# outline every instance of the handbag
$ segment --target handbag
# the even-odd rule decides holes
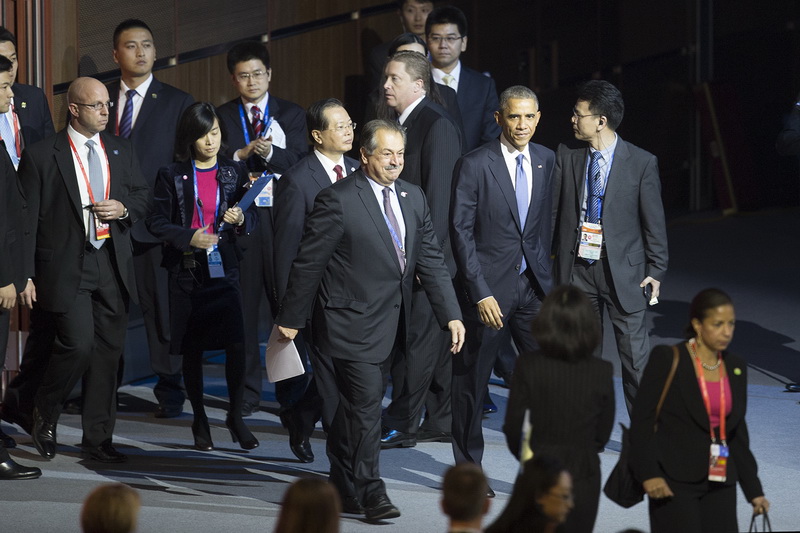
[[[643,486],[634,477],[629,464],[630,443],[629,434],[629,429],[620,424],[622,430],[621,449],[618,461],[608,478],[604,486],[603,491],[608,498],[624,508],[630,508],[643,500],[644,492]],[[673,362],[656,408],[656,414],[654,428],[654,434],[657,430],[658,421],[665,398],[675,376],[679,359],[678,347],[673,346]]]
[[[748,532],[773,532],[767,512],[765,512],[760,516],[762,516],[761,529],[759,529],[757,519],[758,515],[754,513],[752,516]]]

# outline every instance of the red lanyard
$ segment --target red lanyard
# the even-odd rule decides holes
[[[72,140],[68,135],[69,144],[77,160],[85,181],[91,204],[95,204],[95,201],[89,179],[81,159]],[[111,178],[110,165],[102,138],[100,138],[100,144],[103,148],[103,152],[105,156],[106,160],[108,180],[107,179],[104,200],[109,197],[110,189],[110,182]]]
[[[724,446],[726,443],[726,402],[724,376],[726,376],[724,362],[720,360],[720,413],[719,417],[720,421],[720,439]],[[711,409],[710,400],[701,362],[696,353],[696,349],[694,343],[690,341],[690,345],[696,362],[697,373],[704,402],[710,421],[711,417]],[[716,441],[714,428],[710,426],[710,433],[712,442]],[[718,352],[718,357],[722,357]]]
[[[19,120],[12,103],[10,107],[13,120],[11,125],[13,132],[17,157],[21,159],[21,148],[20,127]]]

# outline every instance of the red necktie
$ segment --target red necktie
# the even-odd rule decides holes
[[[261,111],[258,106],[252,106],[251,112],[253,117],[252,121],[252,125],[256,138],[260,137],[263,130],[264,124],[261,118]]]
[[[333,169],[336,174],[336,181],[338,181],[344,178],[343,169],[340,165],[337,164]]]

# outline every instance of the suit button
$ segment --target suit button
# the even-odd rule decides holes
[[[516,266],[514,267],[516,271],[519,271],[521,266],[520,264],[516,264],[518,265],[514,265]]]
[[[394,307],[395,309],[399,309],[400,305],[399,304],[395,304]]]
[[[79,258],[84,258],[85,253],[84,255],[84,253],[80,253],[79,256]]]
[[[24,234],[25,236],[29,236],[30,235],[30,231],[25,231]]]
[[[574,255],[576,253],[574,252],[576,251],[572,250],[568,253],[570,253],[570,255]]]

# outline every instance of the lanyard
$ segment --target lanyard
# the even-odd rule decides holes
[[[81,159],[72,140],[68,135],[69,144],[77,160],[83,175],[90,200],[91,204],[95,204],[95,200],[88,176]],[[109,162],[102,137],[100,139],[100,144],[103,148],[103,150],[106,160],[108,179],[106,186],[105,195],[103,201],[109,197],[111,175]]]
[[[249,133],[248,122],[246,118],[245,107],[240,101],[239,107],[239,111],[242,128],[246,145],[250,144],[250,135]],[[269,117],[269,109],[268,100],[263,111],[262,116],[260,121],[264,124],[265,118]],[[271,117],[268,123],[265,124],[261,135],[265,135],[268,130],[271,123]]]
[[[720,413],[719,417],[720,421],[720,439],[723,445],[726,445],[726,402],[724,381],[725,373],[724,361],[720,361]],[[704,404],[710,420],[711,416],[711,410],[710,399],[700,359],[697,355],[694,342],[690,341],[690,346],[692,350],[696,364],[697,373],[703,398]],[[712,443],[716,441],[714,428],[710,426],[710,432]],[[717,357],[722,357],[719,353]]]
[[[199,196],[197,170],[194,159],[192,160],[193,174],[193,181],[195,200],[195,204],[198,210],[198,216],[201,228],[205,226],[203,204]],[[219,213],[220,197],[219,184],[216,184],[216,193],[215,216],[215,221],[217,220]]]
[[[602,216],[605,194],[608,183],[608,179],[615,154],[615,149],[610,155],[607,167],[604,171],[601,171],[601,175],[605,175],[603,186],[603,188],[598,198],[599,206],[598,218],[602,221]],[[590,199],[592,196],[588,176],[589,167],[590,163],[587,163],[585,174],[587,178],[585,181],[585,189],[586,207],[584,213],[584,221],[588,217],[588,213],[590,204]]]
[[[400,238],[397,234],[392,225],[386,214],[384,212],[384,218],[392,238],[395,242],[400,250],[403,254],[405,256],[404,246]]]

